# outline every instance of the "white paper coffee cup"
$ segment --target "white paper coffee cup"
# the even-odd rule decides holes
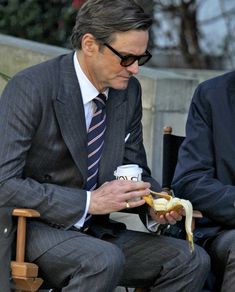
[[[114,172],[114,176],[115,176],[117,180],[124,180],[141,181],[142,179],[142,168],[141,168],[136,164],[128,164],[126,165],[122,165],[117,167],[117,168]],[[128,201],[136,201],[140,200],[140,198],[137,198],[133,199]]]
[[[141,181],[142,179],[142,168],[141,168],[136,164],[128,164],[126,165],[122,165],[117,167],[117,168],[114,172],[116,179],[121,180],[126,180]]]

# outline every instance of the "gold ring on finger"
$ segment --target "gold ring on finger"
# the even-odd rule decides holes
[[[127,209],[130,208],[130,205],[127,201],[126,203],[126,207]]]

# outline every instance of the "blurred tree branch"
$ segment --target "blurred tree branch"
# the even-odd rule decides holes
[[[200,33],[198,25],[197,17],[198,7],[198,0],[154,0],[155,6],[155,10],[168,14],[170,18],[178,20],[178,32],[179,42],[178,47],[187,64],[193,68],[203,68],[206,66],[206,62],[202,54],[199,42]]]

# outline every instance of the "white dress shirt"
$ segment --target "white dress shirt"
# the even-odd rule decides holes
[[[101,92],[98,91],[90,81],[82,70],[77,57],[76,52],[74,54],[74,65],[79,84],[82,96],[84,108],[86,124],[87,131],[88,131],[95,108],[95,104],[91,101]],[[91,193],[90,191],[87,191],[87,196],[86,207],[84,213],[82,217],[74,226],[78,228],[81,228],[84,224],[88,211],[90,203]],[[107,96],[108,96],[108,90],[104,91],[106,92],[102,92]]]

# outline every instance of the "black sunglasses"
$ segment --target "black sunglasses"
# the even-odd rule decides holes
[[[124,67],[127,67],[131,65],[135,62],[138,61],[138,65],[141,66],[148,62],[151,59],[152,55],[146,50],[145,54],[143,55],[138,55],[140,56],[134,55],[127,55],[123,56],[112,47],[106,43],[103,44],[108,48],[121,59],[120,65]]]

